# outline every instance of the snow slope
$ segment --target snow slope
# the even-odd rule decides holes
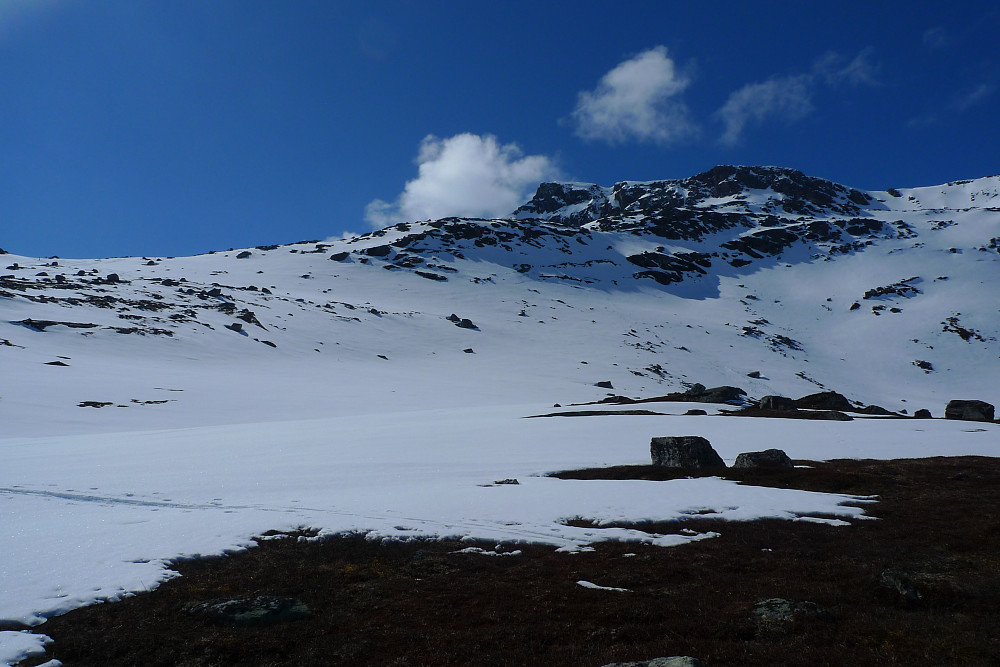
[[[244,547],[261,532],[305,526],[383,536],[432,535],[549,543],[572,551],[600,539],[637,539],[670,545],[707,537],[566,526],[576,516],[603,522],[671,519],[710,509],[729,519],[860,516],[864,504],[841,496],[739,486],[715,478],[653,482],[567,481],[542,476],[554,470],[647,462],[650,436],[703,434],[729,463],[741,452],[780,446],[794,458],[893,457],[957,454],[997,455],[997,426],[956,422],[862,419],[841,423],[683,416],[687,403],[649,404],[667,416],[524,418],[612,394],[648,396],[683,390],[694,383],[740,386],[753,398],[773,393],[796,397],[826,388],[894,410],[930,408],[937,417],[951,398],[978,398],[996,403],[1000,320],[993,292],[1000,267],[997,177],[930,188],[864,193],[784,169],[720,167],[690,179],[614,185],[548,184],[509,220],[443,220],[397,226],[355,238],[238,250],[181,258],[47,259],[0,255],[0,549],[0,620],[31,625],[78,606],[145,590],[170,577],[169,559]],[[9,631],[0,635],[0,659],[13,660],[43,641]],[[492,484],[517,477],[519,485]]]

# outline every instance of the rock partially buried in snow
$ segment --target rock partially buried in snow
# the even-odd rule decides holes
[[[791,411],[796,410],[795,401],[787,397],[774,395],[769,395],[761,398],[758,405],[761,409],[783,411]]]
[[[929,419],[933,418],[932,414],[929,410],[925,409],[919,409],[914,413],[913,417],[919,419]]]
[[[794,401],[795,406],[799,408],[815,410],[825,410],[848,411],[854,410],[853,406],[846,397],[836,392],[828,391],[808,395]]]
[[[992,404],[979,400],[952,400],[947,405],[945,412],[945,418],[950,419],[974,421],[994,421],[995,408]]]
[[[706,438],[699,436],[668,436],[651,438],[650,451],[652,464],[666,467],[687,468],[726,468],[725,463]]]
[[[746,452],[738,455],[733,465],[734,468],[794,468],[791,458],[782,450],[773,448],[757,452]]]

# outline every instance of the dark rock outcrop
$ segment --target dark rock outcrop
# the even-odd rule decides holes
[[[726,468],[724,461],[714,449],[708,440],[700,436],[668,436],[651,438],[650,451],[652,464],[666,467],[689,468]]]
[[[923,419],[929,419],[933,418],[932,414],[929,410],[925,409],[918,409],[913,416],[914,418]]]
[[[854,406],[849,402],[847,398],[836,392],[829,391],[825,392],[819,392],[805,396],[794,401],[795,407],[804,409],[819,410],[854,411]]]
[[[732,404],[738,405],[743,404],[746,400],[746,393],[743,389],[732,386],[722,386],[710,388],[704,388],[704,386],[696,384],[685,393],[685,399],[694,402]]]

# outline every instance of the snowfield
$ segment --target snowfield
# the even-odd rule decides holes
[[[729,465],[742,452],[781,448],[794,459],[895,458],[955,455],[1000,456],[1000,427],[995,423],[857,417],[851,422],[727,417],[721,404],[658,402],[637,406],[665,414],[527,418],[616,394],[642,398],[684,390],[694,383],[741,386],[752,400],[770,394],[798,397],[827,388],[897,412],[928,408],[939,418],[948,399],[976,398],[996,404],[1000,324],[994,292],[1000,275],[996,178],[876,196],[866,216],[886,223],[904,218],[913,231],[834,254],[801,243],[745,266],[698,273],[672,285],[634,277],[622,256],[704,250],[720,239],[669,240],[619,230],[561,231],[522,242],[504,236],[512,221],[462,221],[457,233],[470,235],[459,251],[451,240],[404,257],[399,248],[438,241],[434,227],[390,230],[357,238],[180,258],[50,259],[0,255],[0,628],[0,665],[42,653],[46,637],[19,630],[75,608],[151,589],[172,576],[169,561],[247,548],[261,533],[311,527],[327,534],[358,531],[374,539],[437,536],[512,543],[535,542],[574,552],[607,538],[675,546],[714,535],[685,532],[663,535],[601,525],[673,520],[707,512],[732,521],[767,517],[837,523],[862,517],[872,498],[745,486],[713,477],[664,482],[556,480],[549,472],[590,467],[648,463],[651,436],[704,435]],[[707,200],[710,207],[767,210],[773,190]],[[577,216],[589,208],[578,201],[562,212]],[[497,246],[474,234],[502,234]],[[708,409],[707,416],[684,416],[694,407]],[[579,517],[599,527],[568,526]]]

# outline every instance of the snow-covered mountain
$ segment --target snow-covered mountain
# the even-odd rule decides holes
[[[714,478],[666,482],[558,480],[547,471],[648,462],[650,436],[696,434],[707,437],[725,460],[778,445],[797,459],[1000,453],[997,427],[942,420],[861,419],[839,422],[724,417],[715,405],[707,417],[684,416],[691,403],[656,403],[654,415],[524,419],[563,404],[659,396],[700,385],[740,387],[750,400],[771,394],[797,397],[827,389],[899,412],[927,408],[939,418],[948,399],[971,398],[1000,403],[1000,314],[995,294],[1000,277],[1000,176],[922,188],[864,192],[778,167],[720,167],[684,180],[614,184],[546,183],[506,220],[446,219],[397,225],[349,239],[238,249],[191,257],[79,259],[0,256],[0,549],[0,664],[40,651],[44,638],[16,630],[75,607],[144,590],[171,576],[169,559],[247,546],[254,534],[303,526],[392,537],[424,535],[543,542],[574,550],[605,538],[673,545],[713,536],[692,531],[662,536],[601,525],[714,513],[723,519],[796,518],[830,522],[864,513],[857,498],[745,486]],[[585,517],[595,527],[579,528],[573,517]]]
[[[248,410],[264,418],[300,418],[339,409],[357,411],[522,401],[575,402],[599,399],[610,392],[594,383],[611,380],[614,393],[636,396],[682,391],[693,382],[743,387],[752,398],[767,394],[801,395],[824,387],[896,410],[934,407],[959,394],[994,397],[1000,323],[993,288],[1000,274],[1000,177],[921,188],[864,192],[783,168],[722,166],[684,180],[618,183],[611,187],[548,182],[507,220],[449,219],[398,225],[349,239],[249,248],[185,258],[44,259],[4,255],[0,285],[0,353],[6,370],[0,394],[0,419],[12,433],[75,432],[84,422],[99,430],[241,421]],[[75,406],[87,401],[125,406],[129,409],[81,410]],[[381,391],[387,381],[397,389],[390,397]]]

